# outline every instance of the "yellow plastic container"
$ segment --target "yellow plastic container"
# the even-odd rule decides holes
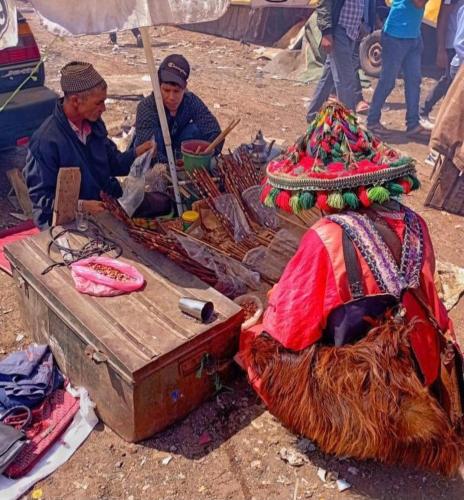
[[[192,210],[187,211],[183,212],[182,217],[183,229],[186,230],[193,224],[199,220],[200,214],[196,211]]]

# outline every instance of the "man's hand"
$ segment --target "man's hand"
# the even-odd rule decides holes
[[[418,8],[421,9],[425,8],[425,6],[427,2],[427,0],[413,0],[414,5]]]
[[[447,52],[445,48],[442,49],[437,51],[436,63],[439,68],[445,70],[449,65],[449,61]]]
[[[154,154],[156,154],[156,142],[152,140],[149,140],[140,145],[136,148],[136,156],[138,157],[143,154],[149,150],[153,148],[154,150]]]
[[[323,35],[321,41],[321,47],[326,54],[328,54],[332,51],[333,47],[333,39],[332,35]]]
[[[92,215],[96,215],[105,211],[104,205],[101,201],[91,200],[82,200],[81,204],[82,210],[85,213]]]

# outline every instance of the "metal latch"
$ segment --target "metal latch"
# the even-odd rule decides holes
[[[87,346],[85,350],[85,354],[95,362],[96,364],[105,363],[108,361],[108,357],[102,352],[98,350],[92,346]]]

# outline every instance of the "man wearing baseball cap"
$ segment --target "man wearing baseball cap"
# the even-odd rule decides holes
[[[104,192],[116,198],[122,195],[121,187],[115,177],[127,175],[135,158],[154,146],[153,141],[148,141],[123,153],[119,152],[115,144],[110,140],[104,123],[101,117],[106,108],[107,84],[91,64],[84,62],[71,62],[61,69],[61,86],[65,96],[58,101],[54,112],[33,135],[30,142],[24,174],[33,206],[34,221],[39,228],[46,229],[51,223],[58,172],[61,167],[79,167],[81,172],[81,181],[79,205],[83,211],[94,215],[104,209],[100,199],[100,193]]]
[[[187,84],[190,73],[190,65],[182,55],[174,54],[163,59],[158,71],[162,97],[164,105],[174,153],[180,154],[181,143],[186,140],[197,139],[211,142],[222,131],[217,120],[202,100],[192,92],[188,91]],[[153,93],[141,101],[137,107],[136,126],[136,137],[135,144],[139,145],[154,137],[157,148],[156,162],[167,163],[167,156],[160,122]],[[222,144],[217,148],[216,153],[220,152]]]

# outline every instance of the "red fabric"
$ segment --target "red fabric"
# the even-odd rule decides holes
[[[351,299],[342,246],[342,227],[326,219],[321,219],[305,235],[296,254],[288,264],[278,284],[274,287],[264,316],[262,328],[278,341],[286,348],[298,351],[306,348],[320,339],[331,311]],[[438,377],[439,363],[439,349],[438,336],[428,319],[425,312],[414,296],[407,292],[404,298],[407,320],[419,319],[411,334],[411,343],[427,384],[431,384]],[[421,276],[421,288],[441,328],[445,331],[453,327],[444,307],[438,297],[434,283],[435,259],[429,234],[425,222],[420,218],[424,235],[424,260]],[[363,275],[365,293],[369,295],[379,294],[380,290],[367,264],[359,252],[357,252]],[[405,227],[404,221],[387,218],[387,222],[402,240]]]
[[[26,446],[22,449],[14,461],[6,470],[4,474],[8,477],[13,478],[17,478],[21,477],[31,470],[40,459],[59,438],[68,427],[72,421],[80,406],[79,399],[74,398],[70,393],[62,389],[58,389],[37,408],[33,410],[33,415],[32,422],[26,429],[26,434],[29,441]]]
[[[22,239],[29,236],[39,233],[39,229],[35,227],[32,220],[28,220],[12,228],[10,228],[0,232],[0,268],[6,272],[11,275],[11,266],[9,262],[6,258],[4,254],[4,247],[8,244]]]

